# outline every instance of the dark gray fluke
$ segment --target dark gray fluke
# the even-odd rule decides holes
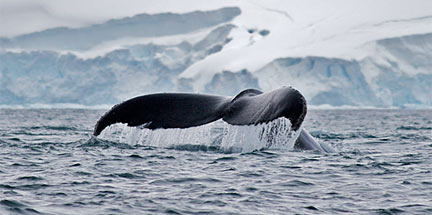
[[[303,96],[295,89],[289,87],[285,87],[266,93],[262,93],[261,91],[253,89],[244,90],[233,98],[221,96],[196,94],[170,93],[153,94],[133,98],[115,106],[109,111],[102,116],[95,126],[94,133],[95,136],[99,135],[104,129],[112,124],[119,123],[125,123],[129,126],[142,126],[149,129],[166,128],[184,128],[202,125],[222,118],[227,123],[235,125],[250,125],[268,122],[281,117],[285,117],[291,121],[293,129],[297,130],[300,126],[306,114],[306,102]]]

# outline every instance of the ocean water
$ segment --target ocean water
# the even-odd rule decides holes
[[[104,110],[62,109],[0,109],[0,214],[432,214],[432,110],[310,110],[303,126],[318,140],[333,147],[336,153],[322,153],[311,151],[297,151],[287,147],[265,147],[261,150],[254,150],[249,146],[262,147],[248,138],[234,138],[220,141],[225,144],[235,145],[237,150],[226,150],[203,136],[214,134],[203,128],[169,139],[168,144],[157,143],[161,136],[177,134],[171,131],[163,132],[149,142],[147,131],[119,127],[108,136],[115,137],[117,131],[122,138],[96,138],[91,135],[93,127]],[[245,137],[250,137],[257,129],[240,128],[235,134],[248,133]],[[186,140],[194,141],[190,145]]]

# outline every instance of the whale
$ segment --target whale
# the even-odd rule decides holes
[[[302,125],[307,113],[307,107],[306,100],[302,94],[297,90],[291,87],[284,87],[265,93],[256,89],[245,89],[234,97],[214,95],[187,93],[159,93],[140,96],[132,98],[114,106],[99,119],[96,124],[93,133],[94,137],[100,135],[103,130],[113,124],[120,123],[126,124],[131,127],[138,127],[142,129],[150,129],[189,128],[204,125],[218,120],[222,120],[231,125],[256,125],[269,122],[281,118],[285,118],[290,121],[292,129],[300,133],[297,138],[294,145],[294,149],[303,150],[314,150],[324,152],[330,152],[333,150],[327,145],[319,144]]]

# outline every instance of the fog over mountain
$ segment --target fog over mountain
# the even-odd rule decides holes
[[[256,88],[267,91],[284,86],[293,86],[302,92],[310,105],[324,107],[389,107],[432,108],[432,10],[432,2],[419,0],[411,1],[362,1],[352,2],[336,0],[328,1],[223,1],[206,4],[191,0],[178,7],[164,5],[160,3],[142,5],[142,1],[130,1],[129,9],[123,6],[109,18],[108,7],[101,6],[101,13],[92,20],[84,9],[81,13],[74,11],[67,15],[57,12],[66,10],[58,4],[43,0],[38,4],[27,1],[1,3],[0,9],[14,8],[17,14],[5,13],[12,23],[22,23],[17,17],[20,11],[32,11],[35,20],[55,20],[36,25],[28,23],[21,29],[0,32],[0,81],[0,105],[64,104],[96,105],[117,103],[133,96],[156,92],[195,92],[234,95],[246,88]],[[0,22],[0,26],[11,26]],[[141,12],[136,8],[143,5]],[[107,0],[107,4],[117,4]]]

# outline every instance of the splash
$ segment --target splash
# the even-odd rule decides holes
[[[270,122],[257,125],[232,125],[220,120],[200,126],[180,129],[181,128],[161,129],[152,130],[145,128],[129,127],[125,124],[114,124],[107,128],[100,134],[99,138],[133,145],[140,144],[164,148],[179,148],[187,146],[201,149],[210,148],[225,152],[237,152],[241,153],[250,152],[256,150],[267,149],[292,150],[296,139],[300,133],[292,130],[290,121],[285,118],[279,118]]]

